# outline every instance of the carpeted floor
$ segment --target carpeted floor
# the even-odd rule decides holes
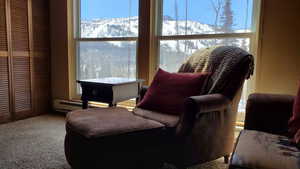
[[[56,115],[45,115],[36,117],[11,123],[0,125],[0,169],[70,169],[70,167],[67,163],[64,154],[64,140],[65,130],[64,126],[65,122],[64,120],[64,116]],[[190,168],[195,169],[225,169],[226,166],[221,159],[198,166],[192,167]]]

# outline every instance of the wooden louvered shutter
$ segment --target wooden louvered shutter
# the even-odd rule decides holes
[[[0,0],[0,123],[9,121],[11,117],[10,113],[9,92],[9,76],[8,65],[9,67],[8,58],[7,36],[6,21],[6,17],[5,0]]]
[[[14,98],[14,114],[16,119],[24,118],[32,115],[32,111],[31,88],[31,71],[29,49],[29,41],[28,18],[28,0],[10,0],[11,10],[11,20],[12,54],[12,70]]]
[[[0,123],[11,121],[46,113],[50,110],[50,101],[51,97],[50,92],[50,50],[49,27],[49,0],[0,0]]]
[[[45,113],[50,110],[50,101],[51,97],[50,90],[51,86],[50,85],[50,43],[49,32],[50,34],[49,27],[49,2],[45,0],[32,0],[32,12],[33,32],[38,32],[38,34],[33,34],[33,62],[34,90],[35,106],[35,110],[38,114]]]

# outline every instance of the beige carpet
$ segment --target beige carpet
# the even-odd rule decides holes
[[[64,116],[56,115],[44,115],[42,116],[36,117],[11,123],[0,125],[0,169],[70,169],[70,167],[67,163],[65,159],[64,152],[64,140],[65,130],[64,126],[65,122],[64,120]],[[225,169],[226,165],[224,164],[222,158],[199,166],[191,167],[191,169]]]

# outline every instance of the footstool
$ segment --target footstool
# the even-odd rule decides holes
[[[128,169],[141,168],[142,165],[146,165],[150,168],[150,164],[155,165],[159,165],[160,161],[158,156],[159,150],[155,147],[159,147],[160,142],[157,138],[161,138],[164,134],[165,129],[164,125],[158,122],[137,116],[131,112],[124,108],[113,107],[111,108],[96,108],[92,109],[78,110],[68,113],[66,119],[65,153],[67,160],[73,169]]]
[[[290,142],[288,138],[284,136],[271,134],[264,132],[252,130],[243,130],[240,134],[237,141],[236,146],[232,155],[229,166],[229,169],[300,169],[300,152],[298,148]]]

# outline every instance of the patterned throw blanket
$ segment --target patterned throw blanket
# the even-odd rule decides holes
[[[216,46],[197,51],[187,59],[186,63],[183,63],[178,72],[210,72],[211,74],[210,78],[207,81],[202,90],[202,94],[207,94],[220,93],[226,96],[232,100],[239,89],[242,85],[245,79],[249,79],[253,73],[254,65],[254,61],[253,56],[244,50],[240,48],[231,46]]]

